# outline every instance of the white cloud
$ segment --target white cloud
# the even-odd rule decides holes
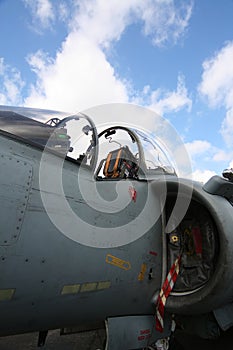
[[[191,17],[193,6],[193,2],[184,2],[179,6],[172,0],[167,0],[163,1],[159,0],[152,0],[150,1],[144,1],[145,6],[142,13],[142,18],[145,22],[144,28],[144,32],[147,36],[151,36],[154,44],[159,46],[163,45],[167,42],[173,42],[176,44],[184,34],[187,27],[188,27],[189,21]]]
[[[195,181],[199,181],[204,183],[211,177],[217,174],[218,175],[222,173],[223,169],[228,168],[233,168],[233,151],[228,151],[224,149],[220,149],[215,146],[207,140],[195,140],[185,144],[186,149],[190,157],[192,166],[192,174],[185,175],[185,177],[192,179]]]
[[[54,63],[47,64],[48,57],[44,56],[39,52],[30,57],[29,61],[33,66],[33,70],[37,73],[38,77],[36,86],[32,86],[30,96],[26,99],[25,104],[29,106],[39,106],[45,108],[52,108],[71,111],[78,111],[100,103],[109,103],[115,101],[127,102],[128,98],[126,86],[121,80],[116,77],[114,70],[107,60],[102,50],[78,34],[72,33],[63,45],[62,53],[58,53]],[[44,61],[42,57],[46,57]]]
[[[99,0],[95,1],[88,0],[80,3],[71,22],[73,32],[78,32],[78,33],[97,45],[101,45],[108,47],[112,41],[119,40],[124,30],[134,20],[131,16],[132,11],[139,6],[140,0],[117,1],[119,0],[103,1]]]
[[[178,79],[176,91],[164,91],[160,89],[156,90],[151,93],[150,98],[149,107],[155,110],[159,113],[163,115],[164,113],[168,113],[172,111],[176,111],[176,112],[186,107],[188,111],[190,111],[192,106],[192,101],[188,96],[188,92],[185,86],[185,81],[183,76],[179,74]],[[146,91],[148,92],[148,87]]]
[[[213,171],[207,170],[195,170],[192,174],[192,178],[194,181],[198,181],[204,183],[205,183],[213,176],[217,174]]]
[[[126,28],[134,22],[141,21],[145,34],[150,36],[155,44],[164,44],[168,42],[176,42],[178,38],[182,36],[187,26],[192,10],[192,1],[176,7],[174,0],[159,1],[155,0],[138,0],[118,1],[89,0],[81,2],[73,2],[72,15],[67,23],[70,32],[52,60],[40,51],[30,55],[28,61],[37,77],[37,83],[31,87],[29,96],[25,100],[25,105],[46,108],[53,108],[72,111],[84,109],[92,105],[113,102],[134,102],[145,96],[143,92],[136,93],[131,83],[118,76],[115,70],[108,60],[107,53],[113,43],[121,38]],[[179,77],[176,91],[156,92],[151,92],[151,106],[157,108],[161,111],[176,111],[184,107],[191,108],[191,101],[188,97],[183,78]],[[68,8],[63,6],[64,17]],[[52,11],[49,17],[52,20]],[[57,2],[61,5],[65,2]],[[27,2],[33,3],[29,0]]]
[[[53,7],[52,2],[49,0],[23,0],[24,3],[26,7],[27,7],[31,10],[32,16],[32,21],[35,26],[36,22],[40,27],[34,27],[33,25],[34,30],[40,32],[41,26],[43,30],[44,29],[48,28],[51,26],[55,19],[55,11]]]
[[[212,146],[211,145],[208,141],[202,140],[195,140],[195,141],[188,143],[185,144],[187,150],[191,157],[197,156],[198,155],[202,155],[211,149]]]
[[[233,105],[232,108],[227,111],[225,118],[222,123],[221,129],[221,133],[228,147],[232,148],[233,144]],[[232,100],[232,106],[233,104],[233,98]]]
[[[4,64],[4,60],[1,56],[0,58],[0,75],[3,75],[4,73],[5,68]]]
[[[221,174],[223,168],[226,167],[227,162],[229,162],[233,157],[233,152],[226,152],[225,150],[217,148],[209,142],[205,140],[195,140],[185,144],[187,151],[191,158],[192,166],[193,169],[192,176],[190,175],[194,180],[202,182],[206,182],[211,176],[216,175],[216,171]],[[215,171],[212,170],[215,169]]]
[[[203,63],[203,69],[202,80],[198,88],[201,95],[207,97],[209,103],[212,107],[216,107],[220,106],[226,108],[226,116],[222,124],[221,132],[224,139],[228,147],[233,147],[233,64],[232,66],[233,58],[233,42],[229,42],[218,52],[211,59],[207,60]]]
[[[0,59],[0,87],[1,85],[0,92],[0,104],[7,105],[11,104],[12,105],[17,105],[22,103],[21,93],[24,86],[24,82],[21,78],[20,72],[15,68],[9,66],[9,65],[5,64],[4,60],[1,56]]]
[[[67,21],[69,17],[69,12],[70,14],[68,4],[64,2],[60,2],[62,3],[59,3],[58,8],[58,14],[59,20],[61,20],[63,22]]]
[[[227,44],[218,52],[211,58],[203,63],[203,69],[202,80],[199,86],[199,92],[203,95],[207,97],[209,102],[212,106],[224,105],[227,109],[233,107],[233,67],[232,63],[233,59],[233,42]]]
[[[177,41],[184,33],[188,25],[191,16],[193,5],[192,0],[188,1],[184,4],[177,5],[174,0],[167,0],[163,1],[159,0],[134,0],[120,1],[116,0],[106,1],[101,0],[93,1],[89,0],[79,4],[79,9],[73,21],[73,29],[82,31],[85,35],[93,40],[97,43],[108,44],[113,40],[118,40],[127,26],[136,21],[140,20],[143,26],[143,31],[146,36],[150,36],[154,45],[161,45],[167,42],[177,43]]]
[[[44,74],[47,70],[49,66],[49,65],[53,65],[54,62],[53,61],[46,53],[41,50],[39,50],[34,54],[28,55],[27,60],[31,67],[32,71],[33,71],[37,74],[41,74],[40,73]]]
[[[205,163],[209,162],[213,163],[226,163],[230,161],[233,157],[233,151],[227,151],[223,149],[220,149],[215,146],[208,141],[204,140],[194,140],[194,141],[186,143],[185,146],[192,160],[194,166],[199,165],[200,161]]]
[[[223,150],[219,150],[214,154],[213,159],[213,161],[218,162],[228,162],[232,159],[233,155],[233,152]]]

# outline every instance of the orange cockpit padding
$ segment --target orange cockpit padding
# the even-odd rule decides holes
[[[109,177],[116,178],[120,176],[121,170],[121,166],[123,149],[121,147],[121,149],[110,152],[107,157],[103,172],[105,177]]]
[[[136,176],[138,169],[137,161],[136,159],[129,149],[127,145],[116,150],[110,152],[107,157],[103,171],[105,178],[125,178],[129,177],[132,178],[136,177]]]

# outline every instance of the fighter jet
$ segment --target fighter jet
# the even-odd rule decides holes
[[[156,134],[149,135],[142,129],[116,121],[112,124],[110,116],[115,107],[111,104],[106,114],[106,106],[98,109],[97,116],[92,110],[82,113],[73,114],[33,109],[6,107],[0,107],[0,306],[1,313],[0,336],[39,331],[38,346],[44,345],[47,332],[52,329],[85,331],[102,328],[106,328],[106,340],[104,346],[105,350],[168,349],[175,327],[211,339],[219,336],[221,330],[226,330],[233,325],[233,176],[231,170],[226,170],[222,176],[214,176],[205,184],[179,177],[172,163],[172,156],[167,154],[163,144],[156,139]],[[131,116],[136,110],[138,116],[145,110],[129,105],[127,110]]]

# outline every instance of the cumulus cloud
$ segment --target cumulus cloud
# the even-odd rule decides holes
[[[5,104],[10,104],[17,105],[22,103],[22,99],[21,95],[24,84],[23,80],[22,80],[20,72],[16,69],[6,64],[5,65],[4,58],[0,57],[0,84],[1,88],[0,93],[0,104],[7,105]]]
[[[37,24],[37,27],[33,26],[34,30],[38,31],[38,33],[41,29],[45,29],[51,27],[55,19],[55,15],[53,5],[51,1],[49,0],[23,0],[25,6],[29,8],[32,14],[32,19],[33,25]]]
[[[149,95],[148,104],[150,108],[155,110],[159,113],[163,115],[165,113],[169,113],[172,111],[176,112],[186,107],[189,112],[192,106],[192,100],[188,96],[188,92],[185,86],[185,80],[183,76],[179,74],[178,78],[177,87],[175,91],[167,91],[160,89],[151,92],[149,87],[145,87],[143,93]],[[142,97],[145,99],[145,96]]]
[[[60,2],[58,5],[58,19],[63,22],[67,21],[69,17],[69,6],[68,4],[64,2]]]
[[[110,41],[119,39],[127,26],[136,21],[140,20],[142,24],[142,29],[145,35],[150,37],[154,45],[160,46],[168,42],[175,43],[183,36],[188,25],[192,13],[193,5],[192,1],[188,1],[180,4],[176,3],[172,0],[160,1],[162,0],[146,0],[142,2],[141,0],[131,0],[119,2],[118,0],[106,1],[96,0],[98,1],[90,1],[80,2],[78,10],[72,22],[73,29],[80,30],[87,36],[99,43],[109,44]]]
[[[175,43],[184,33],[188,25],[192,10],[192,1],[175,5],[174,0],[161,1],[155,0],[129,0],[123,3],[116,0],[108,1],[96,0],[98,1],[89,0],[73,2],[72,13],[67,24],[70,31],[54,58],[49,58],[47,54],[39,51],[28,56],[28,61],[37,78],[36,83],[31,86],[29,95],[25,100],[25,105],[32,106],[70,110],[77,110],[84,109],[92,105],[113,102],[135,102],[145,97],[145,92],[135,92],[132,83],[119,76],[108,60],[108,53],[115,41],[119,40],[128,26],[135,22],[140,21],[145,35],[149,35],[155,45],[165,44],[169,41]],[[151,106],[159,109],[158,112],[179,110],[184,107],[191,108],[191,101],[188,97],[183,78],[179,77],[176,91],[151,91]],[[67,17],[67,8],[63,2],[58,2],[60,13],[63,13],[63,17]],[[48,19],[53,20],[52,10],[51,9]],[[30,3],[32,7],[32,0],[23,0]],[[52,1],[45,1],[52,6]]]
[[[233,157],[233,152],[231,151],[219,150],[214,154],[213,159],[213,161],[218,162],[229,162]]]
[[[39,52],[29,57],[29,62],[38,76],[37,84],[31,87],[31,95],[26,99],[25,104],[29,106],[41,106],[44,108],[52,108],[71,111],[76,111],[84,109],[92,105],[116,101],[127,102],[128,98],[126,86],[121,80],[116,77],[114,70],[107,60],[103,51],[86,39],[78,34],[74,33],[67,38],[63,46],[62,52],[57,55],[55,62],[50,61],[48,56]],[[78,49],[75,50],[75,43],[78,42]]]
[[[233,151],[227,151],[223,149],[221,149],[213,145],[213,144],[206,140],[194,140],[194,141],[186,143],[185,144],[187,151],[192,159],[192,161],[194,165],[198,163],[199,163],[200,159],[204,160],[204,162],[226,163],[231,161],[233,157]]]
[[[221,129],[221,133],[226,143],[229,148],[232,148],[233,144],[233,107],[228,110],[224,119],[222,123]],[[232,99],[232,106],[233,104],[233,97]],[[233,57],[232,58],[233,60]]]
[[[193,170],[192,176],[190,175],[195,181],[206,182],[211,176],[216,175],[216,171],[213,171],[213,166],[218,172],[219,175],[225,167],[227,163],[233,159],[233,152],[228,152],[215,146],[207,140],[195,140],[185,144],[186,149],[191,159],[192,166]]]
[[[207,97],[210,105],[215,106],[223,105],[227,108],[231,108],[233,104],[233,68],[232,64],[233,56],[233,42],[227,44],[218,52],[211,58],[207,60],[203,63],[203,69],[202,80],[199,86],[199,92],[203,95]]]
[[[216,172],[208,170],[195,170],[192,174],[192,178],[195,182],[196,181],[203,183],[206,183],[212,176],[216,175]]]
[[[144,1],[145,5],[142,12],[142,18],[144,21],[144,31],[145,35],[149,35],[152,39],[153,43],[158,46],[163,46],[167,42],[172,42],[176,44],[181,38],[184,34],[187,27],[188,27],[192,12],[193,6],[193,2],[181,2],[179,6],[173,1],[162,1],[158,0],[154,1],[152,0],[150,1]]]
[[[185,144],[187,150],[191,157],[197,156],[198,155],[202,155],[211,149],[212,146],[211,145],[208,141],[202,140],[195,140],[195,141],[188,143]]]
[[[211,58],[207,60],[203,63],[203,69],[202,80],[199,86],[199,90],[200,94],[207,98],[209,104],[213,107],[224,107],[226,110],[226,114],[225,118],[222,123],[221,132],[227,146],[232,147],[233,145],[233,67],[232,63],[233,59],[233,42],[229,42],[218,52]]]

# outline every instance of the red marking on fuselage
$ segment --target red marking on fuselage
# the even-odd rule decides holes
[[[154,256],[157,256],[157,252],[153,251],[151,251],[148,253]]]
[[[137,192],[131,185],[129,188],[129,193],[133,201],[136,202],[137,196]]]

